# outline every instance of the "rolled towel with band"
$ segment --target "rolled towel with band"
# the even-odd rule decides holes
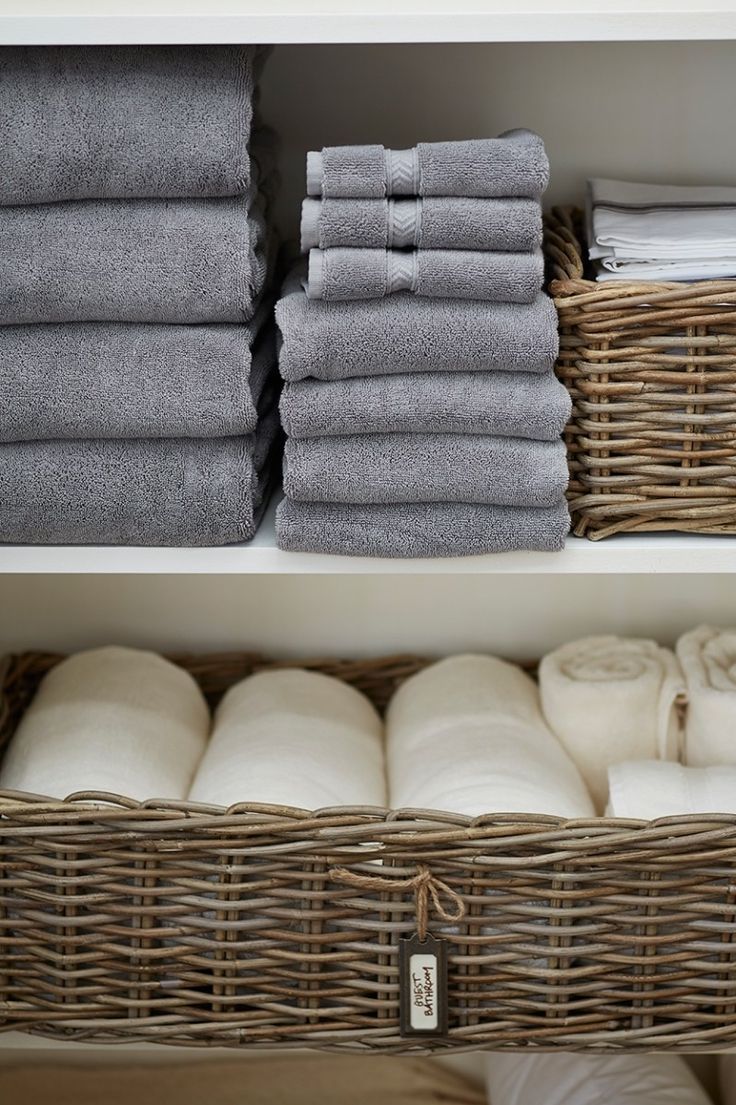
[[[688,703],[685,722],[684,747],[684,762],[692,766],[704,766],[736,763],[736,629],[721,629],[709,626],[701,626],[679,637],[676,648],[686,684]]]

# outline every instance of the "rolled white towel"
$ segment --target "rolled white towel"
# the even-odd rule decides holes
[[[564,645],[545,656],[538,671],[542,709],[547,722],[582,773],[600,814],[605,808],[608,795],[607,769],[610,765],[623,760],[644,759],[677,760],[679,752],[679,723],[675,700],[684,692],[684,681],[674,653],[647,639],[599,636],[583,638]]]
[[[491,656],[463,655],[440,661],[406,681],[392,699],[387,715],[387,747],[391,806],[446,810],[471,816],[498,812],[541,813],[568,818],[593,817],[595,811],[579,772],[542,720],[536,684],[519,668]]]
[[[723,629],[707,626],[701,626],[681,636],[676,645],[677,654],[684,673],[688,700],[685,727],[683,761],[692,767],[736,763],[736,629]]]
[[[727,765],[704,768],[685,767],[679,764],[659,761],[629,761],[609,767],[610,794],[608,812],[613,817],[651,820],[662,817],[704,813],[736,814],[736,765]]]
[[[625,1105],[712,1105],[709,1097],[683,1059],[676,1056],[639,1054],[606,1056],[590,1056],[557,1052],[537,1055],[502,1053],[488,1054],[486,1061],[486,1084],[488,1100],[495,1105]]]
[[[292,669],[257,673],[229,689],[217,710],[212,737],[189,794],[193,801],[226,806],[248,801],[311,809],[337,805],[386,805],[386,791],[383,752],[383,725],[376,710],[364,695],[338,679],[302,670]]]
[[[0,772],[0,788],[25,791],[60,799],[74,792],[89,790],[105,791],[139,800],[155,798],[185,799],[197,765],[205,749],[210,723],[209,708],[198,686],[188,673],[153,652],[117,647],[108,647],[77,653],[58,664],[44,678],[12,740]]]

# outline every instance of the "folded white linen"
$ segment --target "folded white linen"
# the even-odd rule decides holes
[[[438,662],[406,681],[393,697],[387,713],[387,752],[391,806],[446,810],[471,816],[497,812],[540,813],[569,818],[593,817],[594,808],[578,770],[543,721],[536,684],[520,668],[488,655],[460,655]]]
[[[613,817],[653,820],[662,817],[704,813],[736,814],[736,765],[723,765],[708,767],[686,767],[680,764],[657,761],[629,761],[612,765],[608,771],[610,795],[607,813]]]
[[[155,798],[184,799],[206,745],[210,723],[209,709],[199,687],[188,673],[153,652],[117,647],[108,647],[77,653],[58,664],[44,678],[12,740],[0,772],[0,789],[25,791],[60,799],[79,791],[104,791],[139,800]]]
[[[620,760],[678,759],[679,729],[676,700],[684,692],[684,682],[675,654],[650,640],[612,636],[585,637],[566,644],[544,656],[539,669],[539,682],[542,710],[547,723],[578,767],[590,791],[599,813],[605,809],[608,792],[607,768]]]
[[[691,766],[704,766],[736,763],[736,629],[721,629],[709,626],[701,626],[680,637],[675,648],[685,677],[688,702],[685,724],[683,762]]]
[[[240,682],[227,692],[216,712],[212,737],[188,796],[194,801],[226,806],[246,802],[292,806],[308,810],[337,805],[386,805],[382,720],[366,696],[336,678],[302,670],[288,669],[258,673]]]
[[[649,262],[638,260],[608,258],[596,264],[596,280],[601,281],[611,280],[669,282],[727,279],[736,276],[736,255],[729,257],[723,257],[698,261],[693,259]]]

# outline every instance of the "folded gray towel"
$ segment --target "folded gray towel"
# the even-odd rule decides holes
[[[517,129],[504,132],[499,138],[419,144],[414,149],[393,151],[379,145],[330,147],[307,154],[307,195],[353,198],[381,198],[392,195],[539,198],[549,183],[549,164],[542,139],[531,131]]]
[[[269,460],[278,439],[278,423],[274,412],[260,424],[256,436],[197,439],[22,442],[0,445],[0,541],[25,544],[98,544],[194,546],[220,545],[252,539],[271,479]]]
[[[16,205],[89,198],[226,196],[246,192],[251,177],[248,153],[256,76],[263,53],[253,46],[45,46],[3,47],[0,57],[0,204]]]
[[[552,505],[562,499],[569,479],[564,442],[537,442],[524,439],[493,437],[485,435],[386,433],[287,440],[284,455],[284,491],[287,497],[299,501],[358,503],[397,503],[445,501],[539,507]]]
[[[403,558],[414,557],[455,557],[522,550],[557,551],[562,550],[570,525],[569,514],[564,500],[546,509],[538,509],[445,502],[380,505],[297,503],[285,499],[278,506],[276,516],[276,535],[279,548],[289,551],[355,556]]]
[[[196,323],[249,321],[265,281],[267,269],[265,220],[259,201],[249,209],[248,197],[213,199],[89,201],[0,208],[0,324],[85,321]]]
[[[542,241],[542,210],[538,200],[518,198],[482,199],[463,197],[429,197],[397,199],[305,199],[302,206],[301,229],[301,249],[304,254],[312,248],[352,247],[382,249],[432,249],[530,251],[538,248]]]
[[[486,434],[552,441],[559,438],[570,416],[571,404],[569,392],[553,374],[438,372],[408,374],[380,377],[362,377],[326,382],[309,379],[284,385],[280,404],[282,424],[287,434],[295,438],[387,433],[429,433]]]
[[[308,300],[296,270],[287,281],[275,313],[282,337],[279,368],[284,378],[290,381],[313,377],[329,381],[351,377],[432,371],[473,371],[494,370],[544,372],[553,368],[558,349],[557,315],[552,301],[542,293],[528,306],[448,299],[429,299],[403,293],[376,300],[335,303]]]
[[[245,326],[172,326],[123,323],[85,323],[75,324],[0,327],[0,443],[25,440],[243,436],[256,429],[256,406],[270,381],[278,380],[274,328],[262,333],[252,353],[253,329]]]
[[[310,250],[307,292],[309,298],[335,301],[378,298],[403,291],[426,297],[474,299],[514,303],[531,303],[543,288],[544,260],[541,248],[531,252],[498,252],[462,250],[436,250],[394,251],[353,248],[336,248],[326,250],[314,249]]]

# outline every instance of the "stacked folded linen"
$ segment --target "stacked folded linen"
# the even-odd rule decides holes
[[[267,283],[273,244],[267,231],[267,203],[276,177],[269,133],[252,129],[256,84],[264,52],[256,47],[136,47],[7,48],[0,56],[0,154],[8,166],[0,181],[0,390],[0,540],[22,543],[219,544],[250,539],[265,505],[280,433],[277,416],[279,381]]]
[[[307,272],[298,267],[288,276],[276,313],[281,334],[280,371],[286,382],[281,400],[282,423],[288,435],[284,467],[285,499],[277,512],[277,538],[282,548],[354,555],[399,556],[450,556],[525,548],[559,549],[570,526],[565,501],[568,465],[560,437],[570,412],[570,397],[552,373],[557,349],[557,318],[552,304],[542,292],[541,195],[548,180],[548,164],[541,139],[527,131],[513,131],[493,140],[419,145],[410,151],[391,151],[379,146],[330,148],[307,157],[307,197],[302,210],[302,250],[309,253]]]
[[[597,280],[660,281],[691,281],[736,277],[736,187],[654,185],[593,178],[587,184],[587,234],[590,258],[595,261]]]

